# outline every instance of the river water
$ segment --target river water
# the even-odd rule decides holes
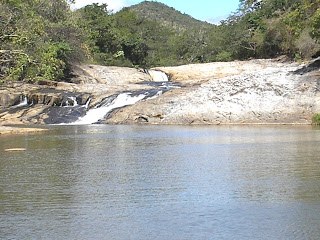
[[[89,126],[51,126],[49,132],[30,135],[0,136],[0,239],[104,239],[127,240],[162,239],[178,240],[211,239],[320,239],[320,129],[309,127],[292,127],[286,126],[270,127],[223,126],[203,127],[165,126],[118,126],[93,125]],[[25,151],[4,151],[10,148],[25,148]]]

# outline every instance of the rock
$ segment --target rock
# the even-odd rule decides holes
[[[4,109],[10,107],[11,107],[18,104],[22,101],[22,95],[19,93],[11,93],[8,91],[3,91],[0,95],[0,109]]]
[[[296,75],[291,73],[301,66],[294,63],[285,63],[269,60],[256,60],[243,62],[202,64],[165,68],[159,68],[170,74],[174,80],[184,84],[184,89],[175,89],[153,100],[140,102],[136,105],[127,107],[113,114],[112,118],[107,120],[107,123],[128,123],[141,122],[141,118],[136,116],[143,116],[149,124],[242,124],[259,124],[263,123],[272,124],[309,124],[314,113],[320,111],[320,99],[318,87],[319,77],[312,75]],[[161,116],[161,118],[156,118],[152,116]]]
[[[319,57],[315,59],[311,61],[311,62],[304,66],[294,71],[292,72],[296,74],[300,74],[302,75],[316,70],[320,70],[320,57]]]
[[[45,82],[40,85],[11,83],[0,88],[0,124],[6,124],[37,123],[37,124],[66,123],[74,121],[85,114],[88,108],[98,107],[111,101],[120,93],[127,92],[138,94],[147,90],[152,94],[149,99],[141,101],[131,106],[117,109],[108,114],[102,123],[176,124],[271,124],[309,124],[314,113],[320,112],[320,77],[318,69],[318,60],[305,65],[290,63],[278,59],[274,60],[259,60],[195,64],[173,67],[160,67],[154,68],[168,74],[171,80],[176,83],[170,90],[163,88],[158,95],[161,84],[153,81],[150,76],[143,70],[128,68],[87,65],[77,66],[74,71],[75,78],[69,83],[63,82]],[[24,96],[28,98],[27,104],[21,104]],[[310,69],[300,74],[299,69]]]
[[[97,83],[109,85],[118,85],[134,83],[139,83],[145,81],[152,81],[151,77],[142,70],[136,69],[135,68],[119,67],[92,65],[79,65],[74,67],[74,72],[75,78],[72,82],[85,83]]]
[[[74,74],[75,78],[70,82],[62,82],[42,81],[37,84],[11,83],[1,86],[0,93],[0,123],[14,124],[29,123],[57,123],[74,121],[78,118],[84,115],[87,107],[93,107],[97,105],[104,99],[124,91],[139,91],[143,89],[150,89],[153,88],[144,83],[152,81],[150,77],[145,71],[132,68],[111,67],[92,65],[83,65],[79,66],[75,66]],[[23,105],[19,103],[26,97],[27,99],[27,104]]]
[[[58,85],[58,82],[54,81],[50,81],[46,80],[48,81],[42,80],[40,81],[38,81],[37,84],[42,85],[48,86],[55,87]]]
[[[80,105],[86,105],[86,104],[89,100],[91,97],[92,96],[88,93],[84,93],[82,94],[77,96],[76,99],[77,103]]]
[[[26,151],[26,148],[10,148],[8,149],[3,150],[6,152],[13,152],[22,151]]]

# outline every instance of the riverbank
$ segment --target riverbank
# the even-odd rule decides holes
[[[0,135],[17,134],[35,133],[38,132],[46,131],[46,129],[36,128],[18,127],[12,127],[4,126],[0,126]]]
[[[0,125],[25,124],[48,124],[73,123],[93,109],[101,116],[101,110],[107,110],[99,120],[99,123],[114,124],[238,124],[311,124],[312,115],[320,112],[320,76],[319,65],[320,59],[305,64],[283,61],[279,59],[265,59],[259,60],[205,63],[171,67],[159,67],[155,69],[169,75],[169,82],[160,82],[143,69],[87,65],[76,66],[74,70],[74,78],[69,82],[42,82],[35,84],[12,83],[0,87]]]

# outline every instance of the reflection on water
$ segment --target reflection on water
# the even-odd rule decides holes
[[[49,132],[32,135],[0,136],[0,227],[1,239],[317,239],[320,234],[320,147],[320,130],[309,127],[195,127],[160,126],[54,126]],[[4,152],[8,148],[27,148],[22,152]]]

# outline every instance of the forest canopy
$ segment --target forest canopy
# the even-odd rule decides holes
[[[63,0],[0,0],[0,82],[9,81],[25,81],[54,80],[59,81],[68,80],[71,73],[71,65],[79,63],[93,63],[107,65],[138,67],[145,67],[176,65],[204,62],[242,60],[252,58],[269,58],[285,55],[295,60],[306,59],[320,55],[320,0],[239,0],[239,9],[219,25],[214,25],[196,20],[161,3],[146,1],[115,13],[110,12],[106,4],[93,4],[74,11],[69,10],[71,1]]]

